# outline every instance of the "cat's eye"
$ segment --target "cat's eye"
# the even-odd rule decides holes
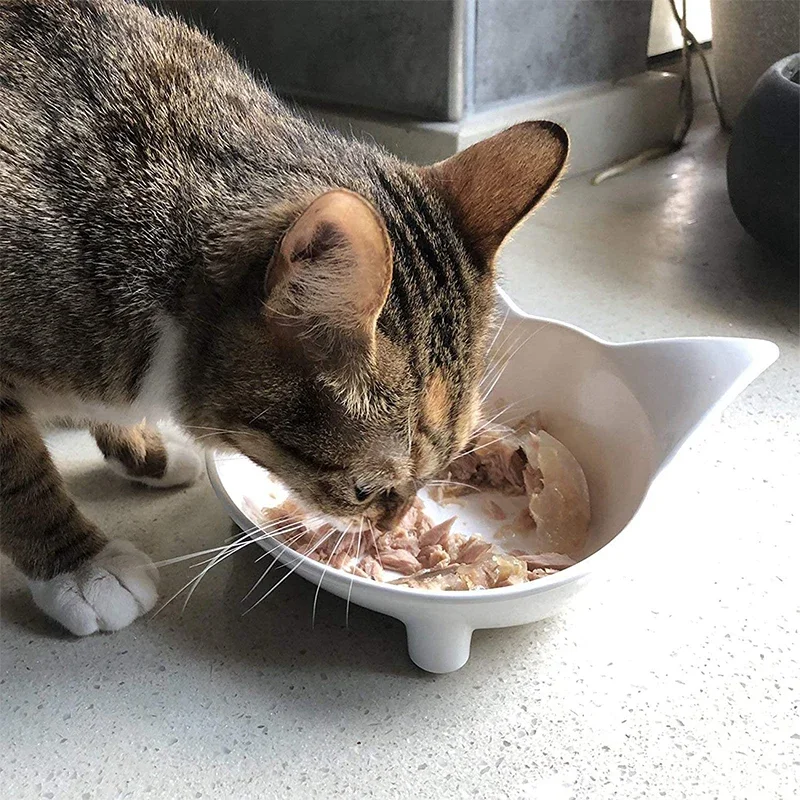
[[[373,497],[376,492],[376,488],[369,486],[363,486],[357,483],[354,488],[354,492],[357,503],[364,503]]]

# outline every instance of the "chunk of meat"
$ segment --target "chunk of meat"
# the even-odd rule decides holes
[[[495,552],[490,552],[471,564],[455,564],[443,568],[427,570],[393,581],[393,584],[411,588],[431,590],[456,591],[497,588],[522,583],[528,581],[528,572],[525,563],[511,555]]]
[[[571,557],[561,553],[551,553],[529,554],[516,550],[512,550],[511,554],[523,561],[527,564],[529,570],[542,569],[557,571],[562,570],[574,565],[576,562]]]
[[[558,440],[545,431],[528,435],[523,441],[524,452],[527,457],[526,481],[532,488],[529,500],[529,512],[536,525],[532,549],[551,552],[561,552],[577,558],[584,546],[590,520],[590,503],[588,485],[582,468],[571,452]],[[541,486],[535,473],[537,469],[541,477]]]
[[[301,521],[301,515],[297,513],[295,505],[288,500],[282,504],[261,509],[260,515],[262,524],[264,527],[273,525],[277,528],[277,523],[283,522],[290,523],[297,523]]]
[[[345,571],[352,571],[357,565],[357,559],[356,559],[346,551],[337,550],[331,557],[327,563],[331,566],[337,569],[341,569]]]
[[[440,538],[439,543],[448,554],[451,562],[456,562],[466,538],[459,534],[449,531]]]
[[[467,450],[452,461],[448,468],[450,479],[477,489],[492,489],[512,495],[523,495],[525,488],[522,474],[525,464],[525,457],[520,445],[519,438],[512,429],[502,426],[496,426],[483,431],[471,441]],[[461,487],[447,487],[444,494],[457,496],[465,492]]]
[[[389,532],[382,534],[378,537],[377,544],[380,551],[397,550],[405,550],[416,556],[420,549],[420,541],[413,530],[408,530],[399,528]]]
[[[528,571],[528,580],[530,581],[539,579],[545,577],[549,575],[555,574],[560,570],[552,569],[541,569],[537,568]]]
[[[371,555],[364,555],[359,565],[365,574],[365,576],[380,582],[384,580],[384,572],[381,563]]]
[[[401,519],[397,523],[394,529],[399,529],[421,533],[425,531],[432,526],[432,522],[425,512],[423,502],[415,496],[408,509]]]
[[[529,509],[526,507],[519,511],[513,519],[499,528],[496,534],[497,538],[502,539],[509,536],[522,535],[529,535],[535,531],[536,525],[530,514]]]
[[[431,545],[438,544],[445,535],[449,534],[457,517],[452,517],[432,527],[431,527],[419,537],[419,543],[420,547],[427,547]]]
[[[422,566],[415,556],[409,552],[404,550],[386,550],[378,553],[383,569],[394,570],[405,575],[410,575],[421,570]]]
[[[428,569],[447,566],[450,564],[450,558],[447,552],[438,544],[434,544],[421,549],[418,558],[423,568]]]
[[[507,514],[499,504],[493,500],[489,499],[484,501],[483,508],[487,515],[494,520],[501,521],[507,519]]]
[[[473,564],[480,560],[482,557],[492,549],[492,544],[477,536],[472,536],[464,542],[460,549],[455,560],[463,564]]]

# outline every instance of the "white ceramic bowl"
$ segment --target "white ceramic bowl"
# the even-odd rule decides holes
[[[570,448],[586,472],[592,503],[592,520],[584,559],[571,568],[530,583],[488,591],[454,592],[412,590],[355,577],[307,558],[268,539],[261,543],[302,577],[349,601],[396,618],[406,625],[410,658],[424,670],[441,673],[458,669],[468,660],[472,630],[520,625],[553,616],[576,594],[625,540],[618,538],[637,512],[655,478],[690,435],[710,414],[720,411],[778,357],[778,346],[768,341],[731,338],[698,338],[668,339],[619,344],[608,343],[570,325],[524,314],[498,289],[501,314],[506,317],[499,339],[522,343],[494,387],[490,400],[516,404],[520,414],[541,409],[548,430]],[[259,486],[264,484],[265,472],[245,458],[208,454],[209,480],[235,523],[245,530],[256,524],[247,511],[246,496],[258,503]],[[478,520],[470,510],[466,528],[490,538],[497,523]],[[463,511],[430,507],[437,520]]]

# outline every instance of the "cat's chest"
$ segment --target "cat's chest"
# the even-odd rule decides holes
[[[21,386],[18,391],[19,399],[36,421],[44,425],[63,420],[81,424],[92,423],[108,423],[123,426],[139,424],[143,419],[153,422],[175,418],[177,407],[177,383],[178,365],[182,350],[180,332],[173,321],[163,316],[156,321],[157,339],[134,399],[129,402],[105,402],[71,392],[48,391],[36,386]],[[115,376],[112,371],[105,378],[109,385],[113,385]]]

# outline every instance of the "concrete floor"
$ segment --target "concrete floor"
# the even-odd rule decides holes
[[[407,659],[403,626],[391,619],[354,607],[345,628],[345,603],[322,592],[313,630],[310,623],[314,587],[294,577],[245,618],[241,599],[259,574],[254,546],[223,563],[202,583],[182,616],[179,602],[117,634],[72,640],[36,611],[13,568],[2,564],[2,735],[0,769],[4,798],[25,798],[477,797],[484,798],[789,798],[800,783],[800,760],[797,485],[800,446],[797,269],[765,256],[739,227],[728,205],[724,176],[725,142],[707,122],[684,151],[593,189],[584,179],[570,180],[503,253],[504,285],[526,310],[574,322],[614,341],[694,333],[767,337],[781,346],[781,359],[675,460],[649,497],[629,559],[559,618],[523,628],[476,633],[471,660],[460,672],[439,677],[420,672]],[[103,468],[99,455],[83,434],[64,434],[51,442],[80,506],[110,533],[131,539],[159,560],[218,545],[232,530],[206,481],[186,491],[162,494],[129,486]],[[167,597],[188,579],[186,565],[162,568],[162,593]]]

